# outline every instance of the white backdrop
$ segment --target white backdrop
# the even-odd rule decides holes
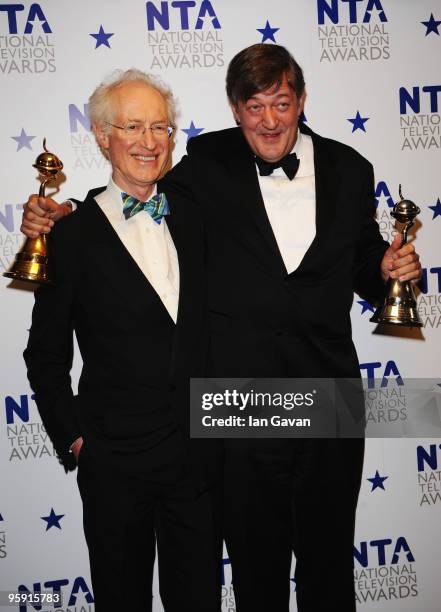
[[[2,170],[0,204],[0,272],[7,270],[20,243],[21,205],[29,193],[39,190],[33,165],[46,135],[49,148],[64,161],[65,178],[56,197],[84,196],[89,188],[107,183],[108,167],[96,148],[87,119],[87,99],[94,88],[111,69],[137,67],[161,76],[176,91],[180,112],[174,161],[182,157],[188,135],[233,126],[224,91],[225,66],[237,51],[256,42],[285,44],[304,68],[307,86],[306,121],[316,132],[350,144],[375,164],[380,228],[387,239],[394,233],[388,216],[392,202],[398,200],[398,184],[402,182],[404,195],[422,207],[417,229],[417,244],[425,270],[418,301],[423,330],[384,332],[369,322],[370,307],[355,295],[352,313],[354,334],[364,376],[387,377],[386,393],[372,402],[372,418],[406,419],[406,408],[400,400],[399,377],[439,377],[439,341],[441,314],[440,198],[441,10],[440,0],[261,0],[129,1],[106,0],[63,2],[43,0],[39,3],[0,4],[0,77],[3,107],[0,119],[0,166]],[[63,592],[63,608],[23,606],[19,610],[66,610],[86,612],[94,610],[75,474],[64,475],[42,426],[27,381],[21,354],[26,343],[33,298],[31,289],[1,278],[0,315],[0,590],[39,589]],[[357,520],[355,572],[359,610],[370,612],[441,611],[440,556],[440,439],[369,440]],[[223,611],[235,612],[230,567],[225,552]],[[333,563],[333,550],[320,549],[316,553]],[[155,612],[163,610],[156,594]],[[320,488],[321,473],[315,477]]]

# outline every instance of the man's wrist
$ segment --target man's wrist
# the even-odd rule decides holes
[[[66,200],[60,205],[63,209],[64,213],[64,217],[65,216],[71,213],[75,210],[76,210],[76,205],[73,201],[69,200]]]
[[[83,443],[83,439],[82,437],[78,437],[70,446],[69,448],[69,452],[73,454],[77,457]]]

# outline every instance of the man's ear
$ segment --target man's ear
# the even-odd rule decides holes
[[[103,152],[107,152],[109,145],[108,126],[105,124],[93,124],[92,128],[96,139],[98,144]]]
[[[298,107],[299,107],[298,116],[300,117],[304,109],[304,106],[306,98],[306,91],[305,89],[299,98],[299,102]]]
[[[238,126],[240,125],[240,119],[238,114],[237,107],[232,104],[234,103],[230,103],[230,107],[234,117],[235,121]]]

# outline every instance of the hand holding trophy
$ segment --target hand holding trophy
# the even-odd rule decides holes
[[[387,296],[383,305],[377,309],[370,321],[377,323],[384,323],[393,324],[410,327],[421,327],[422,323],[418,313],[416,300],[411,281],[401,281],[398,279],[389,279],[387,285]],[[400,201],[394,205],[391,216],[404,226],[402,232],[402,246],[407,243],[409,229],[413,226],[415,218],[420,212],[420,208],[410,200],[403,199],[400,184],[399,189]]]
[[[42,234],[34,239],[27,238],[21,250],[17,254],[14,262],[9,271],[3,275],[16,280],[21,280],[42,283],[51,283],[49,264],[47,241],[46,235]],[[60,159],[46,148],[46,140],[44,137],[43,144],[44,152],[39,155],[33,165],[38,170],[41,183],[39,191],[39,196],[44,197],[47,183],[53,181],[58,173],[63,168],[63,164]]]

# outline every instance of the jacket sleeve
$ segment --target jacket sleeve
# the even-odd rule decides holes
[[[35,393],[37,406],[44,425],[61,460],[68,468],[73,459],[68,449],[75,439],[82,434],[75,413],[70,373],[73,356],[73,281],[68,261],[61,247],[63,233],[58,226],[50,235],[49,249],[55,280],[53,284],[39,287],[36,291],[29,338],[24,357],[27,367],[30,384]],[[64,226],[64,220],[59,223]]]
[[[161,181],[161,189],[164,189],[168,193],[177,195],[197,203],[197,189],[194,188],[194,183],[192,163],[190,158],[186,155],[185,155],[178,164],[171,169]]]
[[[385,252],[390,245],[382,237],[375,217],[374,176],[372,167],[370,163],[363,189],[360,204],[363,208],[361,225],[356,245],[354,268],[354,290],[362,297],[372,304],[379,304],[383,301],[386,294],[386,286],[382,279],[380,266]]]
[[[89,191],[86,199],[93,198],[97,195],[102,192],[106,189],[106,186],[101,186],[103,187],[96,188]],[[81,208],[85,201],[82,201],[72,197],[70,197],[66,200],[74,203],[77,209]]]

